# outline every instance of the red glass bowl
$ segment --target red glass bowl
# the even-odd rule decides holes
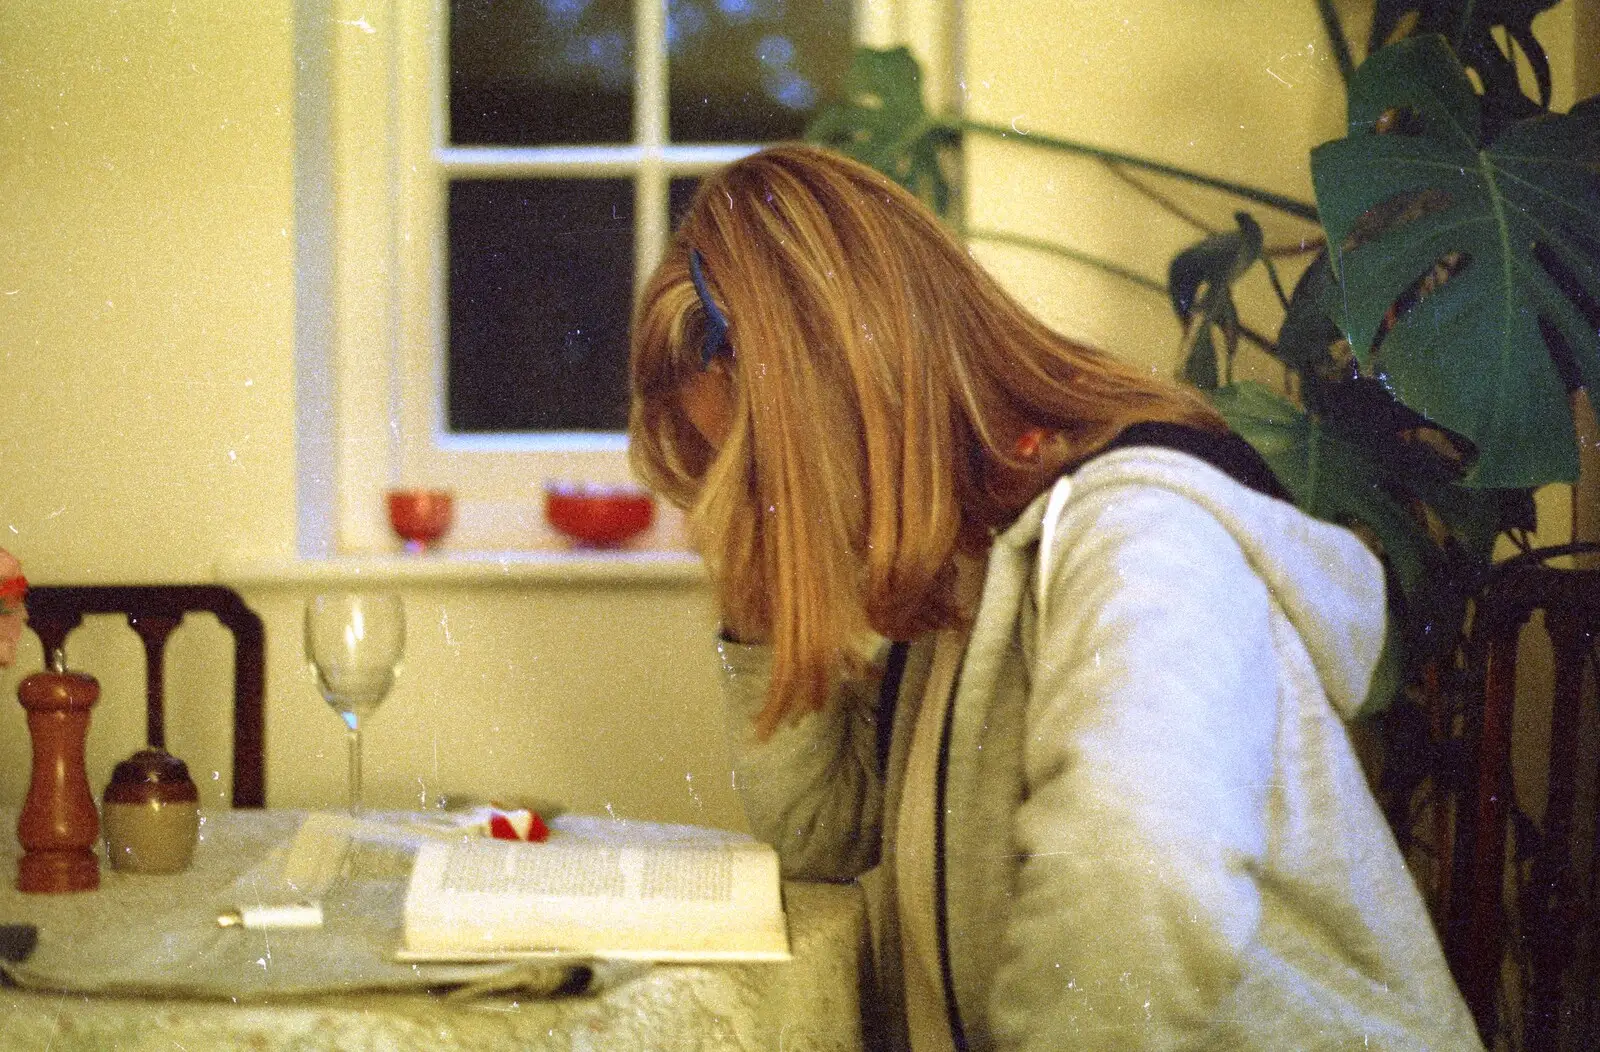
[[[622,545],[647,530],[653,521],[654,501],[648,492],[635,487],[553,483],[545,489],[545,515],[550,525],[580,546],[594,548],[614,548]]]
[[[397,535],[404,540],[408,551],[420,552],[439,541],[448,530],[452,520],[453,500],[451,492],[446,490],[409,489],[390,491],[387,495],[389,520]]]

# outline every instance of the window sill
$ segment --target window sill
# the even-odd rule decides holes
[[[708,579],[700,557],[684,551],[628,550],[624,551],[560,551],[442,552],[422,555],[378,554],[312,559],[289,557],[235,557],[218,562],[215,576],[220,583],[243,588],[294,588],[306,586],[357,586],[538,587],[595,584],[607,585],[698,586]]]

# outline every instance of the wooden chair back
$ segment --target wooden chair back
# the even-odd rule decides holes
[[[1593,991],[1600,976],[1600,923],[1596,922],[1597,860],[1600,844],[1593,799],[1600,776],[1600,758],[1583,746],[1585,724],[1592,726],[1596,667],[1595,643],[1600,634],[1600,570],[1553,566],[1557,556],[1593,556],[1600,548],[1583,544],[1534,551],[1501,564],[1477,598],[1465,652],[1470,696],[1463,710],[1464,781],[1457,805],[1444,930],[1446,948],[1459,985],[1488,1042],[1509,1028],[1522,1031],[1519,1047],[1532,1052],[1590,1045],[1572,1044],[1574,1023],[1594,1032],[1600,1019],[1574,1020],[1570,991]],[[1548,698],[1522,697],[1523,704],[1549,705],[1550,749],[1542,783],[1543,813],[1537,822],[1517,798],[1512,748],[1517,719],[1517,665],[1523,629],[1541,622],[1553,655],[1552,689]],[[1507,975],[1517,976],[1515,993],[1508,999],[1504,986]]]
[[[67,635],[89,614],[123,614],[143,643],[146,657],[147,743],[150,748],[165,749],[164,704],[164,653],[168,636],[189,612],[210,612],[232,633],[235,645],[233,719],[233,753],[232,806],[239,808],[259,808],[265,805],[264,743],[265,635],[262,621],[233,590],[222,585],[34,585],[25,595],[29,626],[41,640],[47,664],[54,653],[63,650]]]

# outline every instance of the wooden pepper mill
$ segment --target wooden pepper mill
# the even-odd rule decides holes
[[[19,698],[26,713],[32,748],[32,765],[29,789],[18,824],[18,837],[24,852],[18,867],[17,888],[23,892],[59,893],[92,890],[100,886],[99,859],[95,850],[99,832],[99,819],[85,770],[85,746],[90,710],[100,695],[99,685],[92,677],[66,671],[60,650],[52,655],[52,670],[29,675],[18,687]]]

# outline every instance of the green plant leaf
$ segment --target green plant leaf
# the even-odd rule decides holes
[[[1211,235],[1177,255],[1169,266],[1169,291],[1175,311],[1181,319],[1188,320],[1196,304],[1197,292],[1203,287],[1227,287],[1245,273],[1261,256],[1263,237],[1261,228],[1247,212],[1236,212],[1237,230]]]
[[[901,148],[906,132],[924,122],[927,116],[922,97],[920,67],[907,48],[883,49],[857,48],[843,83],[843,99],[823,108],[806,131],[806,138],[833,148],[874,167],[887,164]]]
[[[1369,41],[1369,51],[1377,51],[1405,22],[1414,16],[1411,35],[1442,34],[1469,66],[1477,70],[1488,91],[1498,99],[1522,95],[1515,62],[1495,38],[1495,29],[1500,29],[1520,48],[1536,78],[1539,106],[1549,106],[1551,79],[1548,57],[1531,30],[1534,17],[1558,5],[1562,0],[1431,0],[1379,0],[1375,6]]]
[[[1221,371],[1213,337],[1210,326],[1203,325],[1192,331],[1180,374],[1185,382],[1203,391],[1209,392],[1218,388],[1221,383]]]
[[[1548,115],[1511,125],[1491,144],[1481,144],[1476,96],[1460,64],[1440,36],[1410,38],[1374,54],[1358,71],[1350,92],[1351,135],[1312,151],[1313,178],[1338,283],[1341,323],[1361,363],[1408,406],[1472,443],[1477,453],[1465,482],[1478,487],[1520,488],[1576,478],[1577,458],[1567,391],[1545,331],[1573,375],[1592,387],[1600,383],[1600,336],[1584,312],[1600,299],[1600,114]],[[1372,134],[1376,116],[1385,112],[1405,115],[1401,123],[1415,134]],[[1417,292],[1442,264],[1450,265],[1449,277],[1419,296]]]
[[[941,163],[941,154],[959,141],[959,131],[929,114],[923,102],[920,66],[906,47],[881,50],[862,47],[856,50],[843,84],[843,99],[822,108],[803,134],[808,141],[832,148],[892,177],[943,216],[948,212],[953,193]]]
[[[1332,367],[1330,347],[1344,335],[1333,319],[1337,310],[1337,291],[1327,253],[1324,249],[1302,273],[1291,294],[1278,334],[1274,356],[1301,374],[1314,374]]]
[[[1222,334],[1225,348],[1224,372],[1229,374],[1239,338],[1240,322],[1232,285],[1261,258],[1263,238],[1261,228],[1247,212],[1236,212],[1237,230],[1210,235],[1172,259],[1168,273],[1168,294],[1175,312],[1188,328],[1189,344],[1183,369],[1184,377],[1204,389],[1217,386],[1218,360],[1213,329]]]
[[[1522,489],[1471,489],[1450,485],[1434,487],[1419,485],[1422,497],[1439,515],[1454,540],[1476,567],[1485,568],[1491,564],[1496,540],[1509,529],[1535,530],[1536,512],[1533,491]]]
[[[1444,145],[1475,151],[1480,139],[1479,100],[1461,64],[1442,37],[1431,35],[1407,39],[1377,52],[1359,68],[1347,91],[1347,122],[1350,139],[1377,132],[1380,117],[1390,110],[1404,111],[1418,123],[1417,132]],[[1409,137],[1394,135],[1385,142],[1405,141]]]

